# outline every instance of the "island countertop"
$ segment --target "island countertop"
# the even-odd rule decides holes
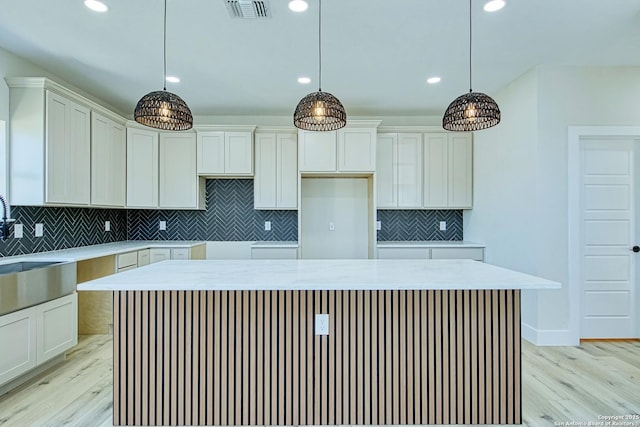
[[[126,291],[130,290],[157,291],[190,290],[200,291],[213,290],[424,290],[558,289],[561,283],[471,260],[389,260],[367,259],[363,260],[219,260],[165,261],[79,284],[76,288],[81,291]]]

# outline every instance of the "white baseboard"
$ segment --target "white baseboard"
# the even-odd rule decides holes
[[[539,330],[527,324],[522,323],[521,328],[521,334],[523,338],[537,346],[574,346],[579,345],[579,342],[575,342],[569,330]]]

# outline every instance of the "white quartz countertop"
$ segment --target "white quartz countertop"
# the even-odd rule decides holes
[[[485,248],[485,245],[467,241],[381,241],[376,243],[378,248],[414,248],[418,247],[433,248]]]
[[[134,251],[149,248],[189,248],[206,243],[202,241],[121,241],[118,242],[80,247],[44,252],[1,258],[0,263],[1,264],[19,261],[23,259],[26,261],[65,261],[75,262],[84,260]]]
[[[442,290],[461,289],[553,289],[560,288],[560,283],[471,260],[388,260],[368,259],[364,260],[218,260],[164,261],[80,284],[76,288],[81,291],[147,290],[407,290],[438,289]]]

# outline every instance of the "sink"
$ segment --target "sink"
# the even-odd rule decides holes
[[[40,268],[46,267],[57,264],[61,263],[61,261],[19,261],[11,263],[0,264],[0,275],[8,274],[27,271]]]
[[[22,260],[9,263],[0,264],[0,316],[18,310],[45,302],[73,293],[77,285],[76,262],[52,261],[28,261]]]

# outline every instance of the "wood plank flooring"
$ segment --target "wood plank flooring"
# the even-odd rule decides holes
[[[571,421],[586,424],[598,421],[598,415],[625,415],[640,414],[640,341],[612,342],[587,342],[578,347],[536,347],[523,340],[522,368],[523,372],[523,426],[552,426],[556,423]],[[80,336],[78,346],[68,353],[66,361],[33,379],[0,398],[0,427],[19,427],[88,426],[93,427],[112,426],[112,338],[107,335]],[[640,427],[639,419],[630,426]]]

